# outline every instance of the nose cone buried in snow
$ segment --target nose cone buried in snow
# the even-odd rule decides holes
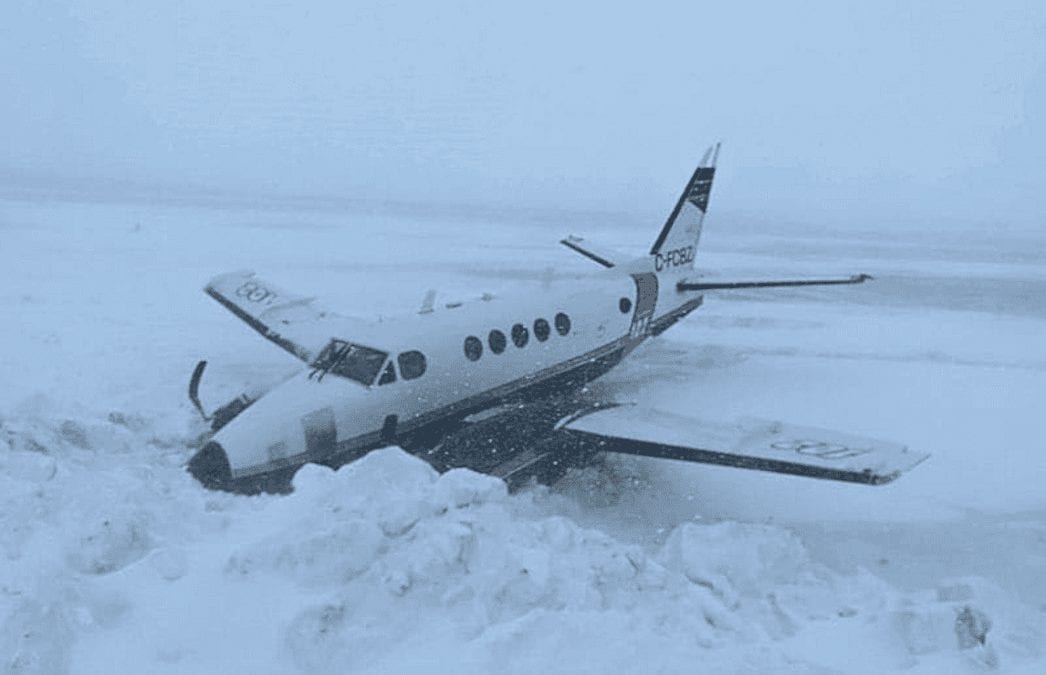
[[[232,476],[231,469],[227,454],[220,444],[214,441],[210,441],[189,461],[187,469],[201,484],[208,488],[228,490],[231,486]]]
[[[295,464],[281,469],[263,472],[253,475],[234,477],[228,453],[217,441],[210,441],[195,455],[188,461],[187,471],[206,488],[247,495],[262,493],[286,494],[292,491],[291,478],[299,466]]]

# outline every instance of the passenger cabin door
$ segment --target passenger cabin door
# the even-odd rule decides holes
[[[649,328],[656,306],[658,291],[658,282],[657,275],[652,273],[631,274],[636,286],[636,300],[629,335],[632,339],[638,341],[645,337],[649,332]]]

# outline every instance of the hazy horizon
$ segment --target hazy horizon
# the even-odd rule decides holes
[[[236,3],[215,7],[198,0],[153,8],[120,2],[55,2],[45,9],[19,0],[6,4],[0,24],[0,69],[9,94],[0,105],[4,148],[0,172],[7,187],[147,188],[280,198],[311,196],[353,200],[609,211],[661,219],[707,144],[721,139],[724,147],[713,201],[721,214],[762,220],[860,228],[1038,228],[1043,210],[1042,186],[1046,185],[1046,72],[1043,65],[1046,9],[1036,3],[899,5],[827,4],[799,9],[762,3],[727,7],[669,3],[633,9],[541,3],[496,8],[467,1],[448,6],[320,3],[307,9],[288,2]]]

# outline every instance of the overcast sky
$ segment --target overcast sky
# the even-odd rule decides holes
[[[605,3],[515,2],[402,2],[183,0],[160,3],[111,0],[33,2],[5,0],[0,11],[0,177],[11,183],[59,179],[101,186],[131,182],[176,188],[203,187],[246,194],[300,195],[598,209],[664,216],[708,142],[724,141],[713,208],[765,220],[917,226],[922,222],[1042,228],[1046,188],[1046,2]]]

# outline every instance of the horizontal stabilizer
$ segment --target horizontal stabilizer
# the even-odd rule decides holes
[[[211,280],[205,288],[205,292],[267,339],[304,361],[310,362],[329,340],[332,333],[326,323],[334,315],[316,306],[312,298],[291,293],[259,278],[251,271],[240,271],[221,275]]]
[[[624,255],[612,250],[595,246],[581,238],[572,235],[560,241],[560,243],[574,251],[607,268],[615,267],[619,261],[628,259]]]
[[[842,278],[791,279],[785,280],[761,280],[710,282],[696,282],[682,281],[677,284],[677,290],[684,291],[730,290],[735,289],[789,287],[827,285],[858,284],[874,278],[864,273]]]
[[[673,459],[874,485],[888,483],[926,459],[929,455],[911,452],[900,444],[828,430],[754,419],[744,419],[732,424],[712,422],[637,406],[624,405],[600,408],[562,422],[560,428],[598,444],[603,451]]]

